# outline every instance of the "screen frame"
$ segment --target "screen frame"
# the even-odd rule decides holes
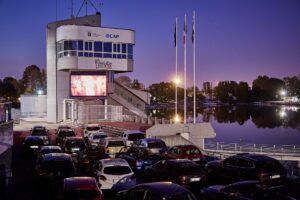
[[[71,71],[69,75],[69,94],[70,98],[76,98],[93,99],[97,99],[106,98],[108,95],[108,73],[105,71]],[[106,95],[96,96],[74,96],[72,95],[71,86],[71,78],[73,75],[80,76],[105,76],[106,78]]]

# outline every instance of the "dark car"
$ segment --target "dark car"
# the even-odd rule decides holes
[[[39,153],[38,151],[38,157],[37,155],[38,160],[40,159],[42,155],[50,153],[62,153],[62,151],[61,147],[57,146],[42,146],[40,149]]]
[[[163,160],[158,162],[151,167],[146,170],[145,171],[146,176],[145,174],[147,180],[152,181],[170,181],[186,187],[190,187],[194,185],[204,185],[206,180],[206,173],[202,167],[194,162],[186,159],[172,159],[170,160]]]
[[[147,183],[138,185],[128,190],[118,192],[117,195],[117,199],[120,200],[196,200],[195,196],[189,191],[183,187],[173,183],[169,182],[156,182],[152,183]]]
[[[280,162],[273,158],[264,155],[250,154],[238,154],[233,156],[229,157],[224,160],[220,161],[212,161],[207,163],[205,168],[207,169],[209,179],[213,181],[217,180],[222,182],[229,183],[246,180],[259,180],[267,184],[279,183],[286,179],[287,172],[285,168],[280,164]]]
[[[57,186],[62,185],[62,182],[64,178],[72,177],[76,175],[76,169],[73,162],[71,157],[69,154],[61,153],[51,153],[41,156],[36,165],[37,175],[40,181],[46,183],[54,185],[52,186]]]
[[[85,150],[85,146],[86,146],[84,141],[82,137],[67,137],[64,142],[63,147],[64,152],[67,153],[71,154],[74,153],[83,153]]]
[[[22,145],[22,154],[26,156],[27,155],[37,155],[40,150],[41,146],[45,145],[44,144],[44,140],[39,136],[27,136],[24,141]]]
[[[44,144],[47,145],[51,142],[49,142],[50,140],[49,141],[48,129],[47,131],[46,127],[42,126],[34,126],[31,130],[31,135],[33,136],[37,136],[41,137],[44,141]]]
[[[173,159],[187,159],[191,160],[200,164],[204,164],[206,161],[205,157],[203,155],[198,147],[194,145],[177,145],[172,147],[171,147],[165,152],[166,156],[167,156]]]
[[[72,178],[68,178],[64,179],[63,192],[63,199],[66,200],[101,200],[103,199],[103,195],[96,182],[95,178],[91,177],[70,177]]]
[[[66,137],[74,137],[76,136],[75,132],[71,129],[60,129],[58,132],[56,140],[57,145],[61,145],[63,144]]]
[[[211,200],[252,200],[294,200],[295,198],[286,195],[286,188],[282,186],[277,186],[266,188],[258,181],[252,180],[254,181],[243,181],[228,185],[215,185],[205,188],[201,190],[200,199]]]
[[[126,160],[134,171],[138,173],[140,173],[154,164],[163,159],[165,159],[165,157],[160,155],[151,153],[148,149],[143,147],[138,147],[133,146],[129,147],[123,147],[120,151],[120,152],[116,154],[116,158],[121,158]]]
[[[158,138],[145,138],[143,139],[142,139],[133,144],[134,146],[146,148],[152,153],[156,154],[160,154],[161,152],[165,151],[167,147],[164,141]]]

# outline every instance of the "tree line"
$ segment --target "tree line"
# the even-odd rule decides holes
[[[38,94],[38,91],[40,91],[44,94],[46,94],[46,73],[45,69],[41,69],[35,65],[31,65],[27,67],[26,67],[23,73],[23,75],[21,79],[17,79],[13,77],[9,76],[10,77],[5,77],[2,81],[0,78],[0,97],[1,97],[8,101],[11,101],[14,107],[19,107],[20,103],[19,99],[21,94],[27,94],[29,95]]]

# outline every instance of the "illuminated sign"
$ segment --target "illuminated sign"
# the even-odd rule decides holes
[[[71,83],[70,81],[71,89],[71,96],[75,97],[78,96],[106,96],[106,86],[107,80],[105,75],[71,75]]]
[[[103,62],[98,59],[95,60],[96,69],[112,69],[112,63],[108,61],[104,62],[106,61]]]
[[[119,35],[117,34],[106,34],[105,37],[108,38],[116,38],[114,39],[119,38]]]

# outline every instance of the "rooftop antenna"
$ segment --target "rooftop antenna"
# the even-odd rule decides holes
[[[75,1],[71,0],[71,8],[70,6],[71,13],[71,17],[73,20],[74,16],[74,11],[73,13],[74,9],[74,2]]]
[[[97,11],[95,12],[99,12],[97,8],[95,6],[91,0],[83,0],[83,1],[79,10],[77,13],[76,17],[78,17],[80,12],[84,5],[86,6],[86,17],[87,15],[87,11],[88,3]]]

